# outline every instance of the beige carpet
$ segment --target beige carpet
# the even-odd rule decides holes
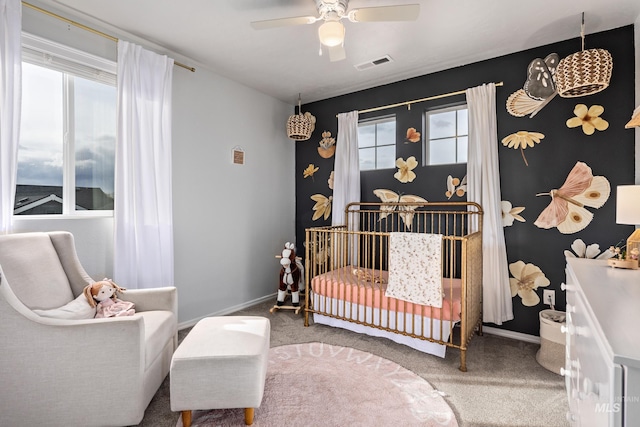
[[[314,342],[276,347],[270,350],[265,392],[261,406],[256,409],[254,423],[255,427],[266,426],[392,426],[399,423],[403,426],[443,426],[454,427],[458,425],[454,414],[440,393],[421,377],[391,361],[364,351],[323,343]],[[244,409],[226,409],[224,410],[194,411],[192,427],[244,426]],[[178,420],[177,427],[182,427],[182,421]]]
[[[460,427],[569,427],[565,415],[568,409],[564,378],[542,367],[535,359],[539,345],[491,335],[476,336],[471,340],[467,357],[468,372],[460,372],[458,368],[460,352],[449,348],[444,359],[423,353],[386,339],[373,337],[323,325],[303,326],[302,314],[295,315],[292,311],[269,313],[275,298],[241,310],[232,315],[262,315],[271,320],[271,347],[312,342],[323,342],[330,345],[353,348],[376,355],[393,362],[417,374],[438,390],[447,393],[443,397],[454,412]],[[152,400],[139,427],[175,427],[180,415],[170,410],[170,380],[168,376]],[[313,420],[303,425],[318,425],[323,420]],[[188,334],[189,328],[179,331],[180,338]],[[402,423],[396,423],[391,427],[401,427]]]

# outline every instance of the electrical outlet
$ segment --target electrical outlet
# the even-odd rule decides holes
[[[555,306],[555,290],[550,290],[547,289],[543,290],[543,300],[544,304],[551,306]]]

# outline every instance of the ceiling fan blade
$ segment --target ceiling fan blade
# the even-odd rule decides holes
[[[348,13],[348,17],[351,22],[368,22],[411,21],[416,20],[419,14],[420,8],[420,4],[406,4],[408,5],[389,6],[373,7],[356,9]]]
[[[316,22],[319,18],[312,16],[301,16],[299,17],[295,17],[275,19],[270,20],[254,21],[250,23],[252,27],[257,30],[267,29],[281,27],[290,26],[294,26],[308,24],[312,24]]]
[[[328,47],[328,50],[330,62],[335,62],[340,61],[346,59],[346,52],[343,45],[341,44],[336,46],[330,47]]]

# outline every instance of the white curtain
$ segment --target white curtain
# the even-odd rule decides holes
[[[156,54],[131,43],[118,41],[118,135],[115,170],[114,245],[114,280],[124,286],[134,288],[145,288],[174,285],[174,278],[172,206],[172,168],[171,157],[172,87],[173,59]]]
[[[509,280],[509,275],[502,219],[499,167],[495,91],[495,84],[491,83],[466,90],[469,119],[468,162],[468,200],[479,203],[484,211],[483,224],[483,321],[500,325],[504,322],[513,319],[512,301]]]
[[[353,202],[360,202],[360,177],[358,143],[358,111],[350,111],[352,112],[338,114],[338,133],[337,137],[334,170],[334,182],[332,208],[332,225],[344,225],[346,220],[344,211],[347,204]],[[358,224],[353,224],[352,229],[357,229]]]
[[[11,232],[17,176],[17,160],[19,139],[21,104],[21,33],[22,5],[20,0],[0,0],[0,234],[6,234]]]

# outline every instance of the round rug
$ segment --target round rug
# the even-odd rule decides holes
[[[313,342],[271,348],[262,404],[255,411],[254,426],[361,426],[457,426],[457,419],[440,393],[421,377],[391,361],[369,353],[346,347],[334,346],[324,343]],[[193,411],[192,427],[244,426],[244,409],[224,409],[222,410]],[[180,418],[176,427],[183,427]]]

